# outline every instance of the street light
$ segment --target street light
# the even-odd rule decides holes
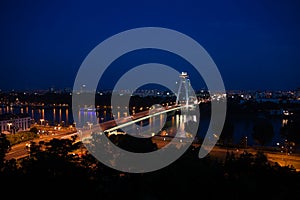
[[[8,130],[10,131],[12,124],[13,123],[7,123],[8,127],[9,127]]]
[[[90,130],[91,128],[93,124],[94,123],[87,122],[87,125],[88,123]]]
[[[44,119],[40,119],[41,124],[42,126],[42,122],[46,121]]]

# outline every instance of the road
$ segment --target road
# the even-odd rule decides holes
[[[13,159],[11,158],[18,159],[25,157],[29,155],[29,152],[26,146],[29,142],[30,141],[26,141],[12,146],[9,152],[6,154],[5,159],[8,160]],[[39,138],[32,140],[32,141],[37,143],[41,141],[49,141],[54,138],[60,139],[74,134],[74,131],[60,131],[62,132],[57,132],[53,134],[47,135],[41,135],[40,138]]]
[[[282,166],[292,165],[296,170],[296,171],[300,171],[300,154],[298,153],[296,154],[286,155],[280,152],[275,152],[267,150],[260,150],[267,156],[268,160],[274,163],[276,162]],[[218,146],[214,146],[209,155],[216,158],[220,160],[224,160],[226,156],[227,152],[233,152],[237,157],[246,150],[248,153],[256,154],[258,150],[252,147],[248,147],[247,149],[240,148],[242,149],[227,148]],[[12,146],[11,150],[7,153],[5,159],[9,160],[13,158],[18,159],[25,157],[29,155],[29,153],[26,147],[27,141],[19,144]],[[44,135],[37,139],[33,140],[34,142],[45,141],[49,141],[54,138],[62,139],[67,138],[71,138],[72,135],[77,134],[72,131],[63,131],[63,132],[50,135]],[[167,137],[162,137],[153,137],[152,140],[156,145],[157,143],[158,148],[161,148],[167,144],[173,138]],[[177,139],[175,143],[178,148],[182,145],[184,145],[184,139]],[[194,146],[200,146],[196,143],[193,143]]]
[[[267,150],[258,149],[265,154],[270,162],[273,163],[277,162],[280,166],[292,166],[297,170],[295,171],[300,171],[300,153],[296,153],[289,155],[287,155],[278,151],[279,152]],[[227,148],[218,146],[214,146],[214,147],[209,153],[209,155],[220,160],[225,160],[227,152],[232,152],[237,156],[238,156],[245,151],[254,155],[258,152],[258,151],[259,150],[253,147],[248,147],[247,149],[241,148],[240,149],[234,148]],[[166,145],[171,138],[168,138],[164,140],[165,137],[154,137],[153,136],[152,141],[157,144],[158,148],[161,148]],[[182,143],[178,142],[177,146],[183,145],[185,143]],[[195,146],[200,146],[199,144],[195,143],[191,144]]]

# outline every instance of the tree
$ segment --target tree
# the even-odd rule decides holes
[[[125,135],[119,135],[113,139],[115,144],[121,148],[131,152],[141,153],[145,153],[150,152],[157,150],[157,146],[156,144],[152,142],[151,138],[137,138],[127,134]]]
[[[224,124],[224,126],[220,136],[220,142],[223,144],[227,144],[232,143],[234,131],[234,125],[232,121],[227,118]]]
[[[270,121],[264,118],[260,118],[254,123],[253,128],[252,136],[254,140],[254,141],[263,146],[270,142],[274,136],[274,130],[273,126]]]
[[[0,133],[0,166],[2,166],[4,162],[5,156],[8,151],[10,148],[10,143],[8,139],[7,141],[6,135],[2,133]]]
[[[36,127],[32,127],[30,130],[30,132],[32,132],[36,134],[38,133],[38,129]]]
[[[78,137],[78,135],[72,135],[71,138],[72,143],[74,143]]]

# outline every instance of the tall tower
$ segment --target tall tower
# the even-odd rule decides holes
[[[180,104],[179,103],[179,99],[181,91],[184,89],[185,97],[184,99],[185,101],[186,106],[190,105],[189,104],[189,87],[190,83],[189,81],[187,72],[182,72],[179,76],[180,79],[179,86],[176,99],[176,105]]]

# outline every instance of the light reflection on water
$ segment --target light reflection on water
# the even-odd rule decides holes
[[[5,106],[0,108],[0,114],[9,113],[19,114],[20,113],[28,113],[32,119],[33,118],[36,123],[40,123],[40,119],[44,119],[46,124],[47,123],[50,125],[58,125],[56,124],[70,125],[74,123],[72,109],[67,107],[53,108],[34,108],[29,106],[25,107],[15,107]],[[126,111],[121,109],[116,113],[116,116],[113,116],[109,109],[103,109],[97,115],[95,111],[86,111],[80,110],[76,111],[79,122],[87,122],[95,124],[107,121],[112,119],[113,117],[118,118],[127,117],[128,115]],[[248,140],[248,145],[252,145],[255,144],[251,136],[254,119],[248,117],[244,118],[239,116],[234,118],[233,117],[234,127],[234,143],[240,143],[241,139],[247,136]],[[271,118],[270,120],[273,126],[275,134],[272,141],[269,145],[272,146],[276,146],[276,143],[283,140],[280,134],[280,128],[288,123],[288,119],[275,118]],[[163,114],[149,119],[148,123],[149,131],[155,126],[163,127],[163,121],[164,123]],[[209,123],[209,118],[201,118],[199,127],[198,136],[200,137],[204,137],[206,133]],[[171,117],[169,121],[171,124],[171,126],[178,128],[183,116],[177,115]],[[83,124],[75,125],[80,126],[85,125]]]

